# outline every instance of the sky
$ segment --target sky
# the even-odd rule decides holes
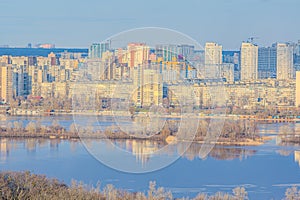
[[[216,42],[223,45],[223,49],[233,50],[239,48],[242,41],[246,41],[250,37],[258,37],[255,41],[259,46],[267,46],[277,42],[298,41],[300,37],[300,16],[299,12],[300,0],[184,0],[153,0],[149,1],[141,0],[54,0],[47,1],[43,0],[0,0],[0,45],[7,45],[17,47],[27,46],[28,43],[53,43],[58,47],[80,47],[87,48],[92,42],[100,42],[120,32],[136,28],[147,27],[159,27],[171,29],[184,33],[203,45],[207,42]]]

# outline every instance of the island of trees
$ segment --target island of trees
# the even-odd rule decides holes
[[[41,122],[29,122],[25,127],[22,121],[9,122],[5,127],[0,127],[0,137],[30,137],[53,138],[69,139],[76,138],[117,139],[137,139],[163,141],[168,141],[168,139],[172,138],[171,142],[175,140],[179,141],[187,139],[182,135],[177,135],[180,124],[179,120],[168,120],[159,132],[148,137],[147,133],[137,133],[135,132],[127,133],[123,131],[118,127],[114,125],[106,128],[105,130],[95,130],[93,126],[91,125],[80,126],[74,123],[69,126],[68,129],[60,125],[55,119],[50,126],[41,125]],[[262,143],[262,139],[257,132],[257,124],[255,121],[247,120],[226,120],[222,129],[219,135],[217,144],[240,145],[258,145]],[[209,133],[209,120],[200,120],[192,141],[197,142],[203,142]]]

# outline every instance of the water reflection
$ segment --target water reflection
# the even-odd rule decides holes
[[[9,152],[10,148],[8,144],[7,139],[0,139],[0,157],[1,161],[5,161],[7,157],[9,154]]]
[[[297,162],[300,168],[300,151],[295,151],[294,154],[294,158],[295,162]]]
[[[5,161],[11,151],[18,149],[26,149],[28,153],[33,153],[41,149],[47,149],[50,151],[58,151],[66,144],[68,144],[68,147],[71,152],[75,152],[81,144],[79,140],[74,140],[46,139],[11,139],[1,138],[0,141],[1,157],[1,161]],[[115,140],[111,141],[103,140],[92,140],[87,143],[87,145],[93,145],[97,144],[97,146],[105,147],[108,142],[113,142],[116,148],[120,148],[130,153],[135,158],[136,162],[142,163],[143,165],[147,163],[155,153],[156,155],[158,150],[167,144],[163,142],[147,140]],[[256,150],[250,150],[252,149],[233,147],[217,146],[210,152],[209,157],[213,158],[217,160],[232,160],[236,159],[243,160],[250,156],[253,156],[256,152]],[[169,156],[174,156],[179,154],[183,154],[182,158],[183,157],[191,161],[199,158],[199,151],[202,144],[196,143],[192,143],[186,152],[182,152],[187,148],[188,143],[179,143],[173,147],[168,149],[168,151],[160,152]],[[114,151],[116,149],[105,149],[106,152]],[[283,152],[281,155],[285,155]],[[300,152],[299,155],[300,158]]]
[[[43,149],[45,149],[50,152],[58,152],[63,148],[67,147],[70,152],[75,153],[80,148],[82,148],[80,140],[71,140],[49,139],[18,139],[0,138],[0,161],[5,162],[9,157],[11,152],[16,151],[19,149],[26,149],[27,152],[31,154]],[[136,162],[146,165],[153,156],[158,154],[157,150],[163,147],[166,143],[157,141],[145,140],[115,140],[111,141],[101,140],[90,140],[87,145],[94,145],[96,144],[102,147],[111,147],[106,143],[113,142],[115,146],[114,148],[120,148],[130,153]],[[215,146],[209,154],[208,157],[216,160],[244,160],[256,154],[258,150],[255,148],[222,146]],[[159,152],[165,156],[174,156],[180,154],[189,161],[199,159],[199,151],[202,144],[196,143],[192,143],[186,152],[182,152],[188,144],[183,143],[179,143],[172,148],[169,148],[168,151]],[[297,162],[300,168],[300,151],[293,148],[286,148],[286,146],[275,148],[275,152],[281,156],[287,157],[294,153],[294,161]],[[115,149],[104,148],[105,152],[107,153],[115,151]]]
[[[150,141],[146,140],[142,141],[132,140],[126,140],[125,145],[126,143],[126,150],[130,152],[135,156],[137,161],[142,163],[143,165],[150,159],[151,155],[155,153],[160,147],[159,143],[157,142]],[[120,142],[123,143],[125,142]]]
[[[275,139],[282,124],[267,124],[265,125],[260,125],[260,133],[263,135],[272,136],[272,140],[261,146],[239,147],[221,146],[217,146],[211,151],[206,160],[201,160],[198,155],[200,149],[202,144],[197,143],[193,143],[185,153],[184,150],[187,144],[183,143],[179,143],[171,148],[161,156],[153,156],[153,152],[168,144],[161,142],[146,140],[89,140],[86,145],[91,145],[96,144],[101,147],[102,152],[109,155],[111,159],[117,160],[120,165],[128,164],[133,166],[133,162],[138,162],[148,166],[153,161],[158,162],[174,155],[184,153],[182,158],[169,167],[152,173],[148,173],[142,176],[123,173],[110,169],[101,164],[88,154],[79,140],[43,139],[45,138],[24,139],[0,138],[0,170],[11,170],[16,171],[29,170],[35,173],[44,174],[61,179],[70,184],[71,179],[81,180],[85,182],[95,184],[100,180],[106,183],[111,183],[112,179],[117,181],[112,183],[118,188],[127,188],[138,191],[147,190],[149,181],[155,180],[162,186],[178,189],[177,197],[186,196],[187,192],[192,195],[192,188],[203,188],[205,192],[212,193],[219,191],[231,192],[230,184],[235,186],[249,184],[253,184],[257,187],[248,187],[250,199],[278,199],[282,197],[287,187],[300,182],[300,147],[294,144],[286,145],[276,145]],[[114,157],[115,148],[120,148],[130,153],[132,163],[124,163],[121,157]],[[299,124],[291,125],[291,127],[300,128]],[[106,144],[109,142],[115,143],[114,147]],[[180,190],[183,187],[185,191]]]
[[[32,152],[36,152],[36,150],[38,143],[36,139],[34,139],[31,138],[26,140],[27,142],[26,143],[26,147],[27,151]]]
[[[278,150],[275,152],[282,156],[290,156],[293,151],[289,150],[282,149]]]
[[[236,159],[243,160],[249,157],[250,156],[252,156],[258,151],[249,149],[235,147],[217,146],[215,146],[209,154],[209,157],[213,158],[217,160],[232,160]],[[197,158],[198,158],[199,151],[201,147],[201,144],[195,143],[193,143],[183,156],[192,161],[193,160]]]

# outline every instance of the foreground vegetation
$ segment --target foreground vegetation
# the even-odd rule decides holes
[[[170,200],[175,199],[170,191],[167,191],[161,187],[157,188],[155,182],[150,182],[148,192],[130,192],[116,188],[112,185],[107,185],[101,189],[100,183],[95,187],[86,185],[81,182],[72,181],[71,185],[69,186],[56,179],[49,179],[45,176],[32,174],[29,172],[0,172],[0,199],[11,199],[20,200],[27,199],[38,200],[42,199],[49,200],[71,199],[75,200],[91,200],[95,199],[102,200],[124,200],[122,199],[131,200]],[[244,200],[249,199],[247,192],[244,187],[237,187],[232,190],[232,194],[217,192],[216,194],[210,195],[203,193],[199,193],[193,200]],[[300,199],[300,191],[295,187],[286,189],[285,200],[289,200]],[[190,198],[180,198],[183,200],[187,200]]]
[[[124,199],[131,200],[155,200],[174,199],[172,193],[161,187],[157,189],[155,182],[150,182],[148,191],[144,193],[140,192],[131,193],[126,191],[114,188],[112,185],[106,185],[101,191],[100,184],[96,187],[87,186],[80,182],[72,182],[71,187],[55,179],[48,179],[44,176],[40,175],[35,175],[28,172],[2,172],[0,175],[0,191],[1,199],[75,199],[90,199],[113,200],[119,200]],[[230,199],[234,200],[239,199],[247,199],[247,193],[244,188],[235,188],[232,195],[220,193],[210,196],[203,194],[199,194],[195,199],[199,200],[212,199]]]

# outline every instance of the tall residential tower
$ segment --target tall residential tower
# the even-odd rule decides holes
[[[106,43],[94,43],[90,46],[88,55],[90,59],[91,58],[102,58],[102,54],[110,49],[110,45],[109,42],[104,42]]]
[[[289,45],[284,43],[277,43],[276,48],[277,46],[277,79],[283,80],[290,79],[293,77],[293,50],[292,46]]]
[[[220,67],[222,64],[222,46],[215,43],[209,42],[211,43],[206,43],[205,48],[205,77],[208,78],[218,78],[220,75]]]
[[[276,78],[277,64],[277,50],[275,46],[271,46],[273,47],[259,47],[258,50],[258,79]]]
[[[258,46],[255,45],[251,43],[245,42],[243,42],[241,48],[241,59],[240,63],[241,67],[241,79],[242,81],[249,80],[256,80],[258,77]]]

